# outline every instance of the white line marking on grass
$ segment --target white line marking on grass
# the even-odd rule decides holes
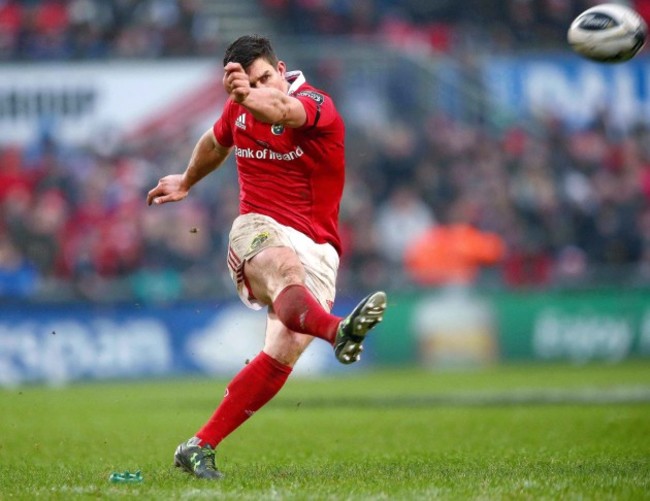
[[[448,403],[457,403],[469,405],[510,404],[601,404],[650,402],[650,387],[639,386],[629,387],[625,386],[609,388],[586,387],[574,389],[521,389],[497,392],[473,393],[451,395],[447,397]]]
[[[346,398],[301,398],[301,406],[318,407],[335,405],[351,407],[412,407],[447,406],[533,405],[565,404],[570,405],[594,405],[650,402],[650,386],[620,386],[607,388],[587,387],[568,389],[542,389],[528,388],[497,391],[442,393],[403,395],[398,396],[390,395],[379,395],[357,396]],[[295,405],[294,402],[283,401],[287,405]]]

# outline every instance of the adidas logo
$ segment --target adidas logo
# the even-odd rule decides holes
[[[242,114],[238,116],[235,122],[235,125],[240,128],[244,130],[246,130],[246,115],[247,114],[243,113]]]

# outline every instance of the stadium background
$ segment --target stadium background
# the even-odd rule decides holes
[[[578,58],[565,46],[566,27],[578,12],[598,2],[573,0],[448,1],[334,0],[127,0],[0,1],[0,386],[29,382],[63,383],[74,380],[176,375],[187,373],[231,374],[260,349],[264,316],[247,311],[235,300],[226,271],[224,248],[230,223],[237,211],[236,175],[232,161],[198,186],[183,204],[147,209],[144,196],[162,175],[183,169],[196,140],[218,115],[224,97],[220,84],[221,57],[227,44],[242,33],[269,34],[283,60],[333,95],[347,122],[347,186],[341,210],[345,252],[340,275],[338,311],[346,311],[364,292],[381,286],[390,293],[390,309],[356,371],[381,366],[472,367],[510,361],[619,361],[650,356],[650,61],[646,52],[622,66],[597,65]],[[328,348],[314,345],[299,366],[299,372],[312,375],[338,371]],[[453,229],[473,232],[471,249],[458,245]],[[415,251],[436,258],[422,263],[405,259]],[[649,1],[630,2],[648,20]],[[496,240],[498,251],[487,257],[478,251]]]

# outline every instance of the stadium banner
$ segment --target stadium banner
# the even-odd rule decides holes
[[[574,55],[550,55],[506,57],[487,57],[481,60],[484,90],[489,100],[491,117],[505,122],[530,118],[557,117],[574,127],[581,127],[592,124],[605,114],[612,124],[626,129],[641,122],[650,123],[650,57],[638,57],[621,65],[596,64]]]
[[[389,306],[384,320],[368,345],[373,349],[374,360],[383,364],[400,365],[414,363],[429,367],[474,366],[502,361],[536,361],[584,363],[591,361],[605,361],[614,363],[632,357],[650,357],[650,290],[612,289],[569,291],[526,291],[481,293],[476,291],[450,288],[427,292],[389,295]]]
[[[487,365],[498,361],[498,343],[497,322],[493,305],[480,294],[470,289],[452,287],[428,292],[415,292],[408,294],[389,294],[389,306],[384,316],[384,320],[373,334],[372,342],[366,343],[373,351],[374,359],[383,364],[392,365],[418,364],[428,367],[445,367]]]
[[[67,143],[79,143],[102,139],[106,134],[131,135],[153,122],[160,128],[168,122],[189,119],[196,121],[207,115],[216,117],[225,98],[222,94],[221,71],[217,63],[209,60],[179,60],[162,62],[148,61],[114,62],[2,64],[0,83],[0,144],[21,144],[32,141],[44,134],[52,134],[58,139]]]
[[[604,289],[589,291],[531,292],[524,294],[502,294],[495,298],[494,306],[499,320],[500,351],[503,358],[509,360],[527,359],[544,360],[567,360],[577,363],[582,363],[597,360],[616,362],[632,357],[650,357],[650,291],[630,289]]]
[[[0,387],[9,387],[29,383],[63,384],[79,380],[88,380],[172,377],[182,375],[197,375],[232,376],[262,349],[266,317],[265,313],[248,309],[237,300],[217,303],[193,303],[170,305],[104,305],[90,304],[38,305],[18,303],[0,303]],[[356,366],[351,368],[338,364],[328,343],[313,342],[294,369],[296,375],[313,376],[344,370],[360,370]],[[353,308],[357,301],[343,299],[336,305],[341,315]],[[364,359],[371,363],[372,357],[364,353]]]
[[[539,291],[483,293],[469,289],[450,288],[419,292],[389,294],[389,305],[382,323],[373,331],[359,364],[344,366],[337,362],[330,346],[316,339],[295,367],[295,375],[310,376],[368,370],[378,366],[421,366],[430,368],[473,367],[511,361],[563,362],[582,363],[593,361],[617,362],[630,358],[650,357],[650,290]],[[62,384],[78,380],[124,379],[195,375],[232,376],[262,349],[266,317],[264,313],[249,310],[236,299],[216,303],[198,302],[158,305],[109,305],[87,304],[41,305],[18,303],[0,303],[0,387],[34,383]],[[360,298],[338,299],[333,313],[343,316],[351,310]]]

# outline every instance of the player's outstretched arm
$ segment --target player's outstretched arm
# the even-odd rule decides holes
[[[255,87],[251,86],[249,77],[239,63],[230,62],[225,66],[223,82],[226,91],[234,101],[240,104],[249,110],[257,120],[267,123],[276,124],[282,124],[288,127],[298,127],[303,126],[307,118],[305,110],[301,102],[297,99],[271,87]]]
[[[212,129],[210,129],[201,136],[194,149],[187,168],[183,174],[175,174],[166,176],[160,179],[156,187],[148,192],[147,201],[148,205],[179,201],[184,199],[188,194],[191,187],[211,172],[217,169],[224,161],[230,152],[230,148],[223,147],[216,140]]]
[[[306,113],[302,104],[298,99],[287,95],[275,89],[269,88],[262,88],[258,89],[252,89],[245,101],[240,103],[251,112],[256,119],[266,123],[275,124],[282,124],[288,127],[300,127],[306,122]]]

